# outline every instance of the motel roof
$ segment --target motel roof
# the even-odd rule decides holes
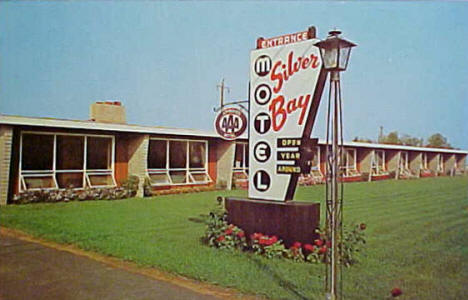
[[[132,133],[159,134],[164,135],[174,135],[218,138],[219,136],[214,132],[192,129],[185,129],[154,126],[147,126],[127,124],[109,123],[91,121],[58,119],[54,118],[34,117],[13,116],[0,114],[0,124],[24,126],[38,126],[54,128],[80,129],[95,130],[110,131]]]
[[[30,117],[6,115],[0,114],[0,124],[22,126],[37,126],[55,128],[77,129],[96,130],[120,132],[133,133],[156,134],[163,135],[174,135],[200,137],[221,138],[215,131],[209,131],[193,129],[186,129],[155,126],[148,126],[128,124],[106,123],[87,120],[70,120],[53,118],[35,117]],[[419,151],[445,153],[468,154],[468,151],[464,150],[408,146],[357,142],[344,142],[345,147],[367,148],[378,149],[396,150]],[[247,140],[245,133],[240,140],[245,141]],[[319,140],[319,144],[324,145],[325,140]]]

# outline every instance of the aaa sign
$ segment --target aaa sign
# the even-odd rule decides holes
[[[240,136],[244,133],[247,126],[247,119],[245,115],[239,109],[233,108],[228,108],[220,111],[215,121],[215,127],[218,134],[223,138],[227,140],[234,140]]]
[[[250,167],[249,198],[270,200],[285,201],[288,189],[295,188],[295,183],[291,184],[292,176],[302,170],[290,159],[301,151],[300,145],[293,146],[289,145],[284,146],[277,141],[289,138],[298,139],[309,139],[304,130],[322,66],[319,49],[313,45],[319,40],[309,39],[298,42],[270,48],[252,50],[251,55],[251,68],[250,72],[251,84],[250,107],[249,154]]]

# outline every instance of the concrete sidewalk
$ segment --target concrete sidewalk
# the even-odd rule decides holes
[[[182,287],[117,268],[112,267],[94,260],[63,251],[50,248],[36,243],[32,243],[8,236],[0,235],[0,299],[10,300],[21,299],[121,299],[190,299],[199,300],[220,299],[212,296],[202,295]]]

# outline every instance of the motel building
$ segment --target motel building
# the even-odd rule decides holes
[[[125,109],[120,102],[96,102],[90,106],[90,119],[85,121],[0,115],[0,206],[12,203],[12,198],[22,192],[42,189],[89,188],[118,186],[131,175],[139,177],[139,196],[143,196],[143,182],[149,180],[153,191],[205,186],[230,189],[231,187],[246,188],[248,184],[248,141],[245,137],[234,141],[223,140],[214,132],[186,129],[132,125],[126,123]],[[388,179],[404,179],[433,176],[451,176],[464,174],[468,151],[352,142],[345,142],[340,164],[344,181],[370,181]],[[313,158],[311,172],[300,176],[299,184],[306,185],[324,183],[326,148],[324,143],[319,141]]]

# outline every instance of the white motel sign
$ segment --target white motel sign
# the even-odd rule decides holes
[[[310,132],[305,132],[305,127],[317,87],[322,68],[322,64],[319,49],[314,45],[319,39],[306,39],[305,32],[297,33],[264,41],[259,48],[251,52],[250,77],[251,86],[250,97],[249,160],[249,198],[282,201],[289,200],[287,194],[290,194],[291,187],[295,188],[298,174],[302,171],[297,162],[300,158],[300,147],[304,140],[310,138]]]

